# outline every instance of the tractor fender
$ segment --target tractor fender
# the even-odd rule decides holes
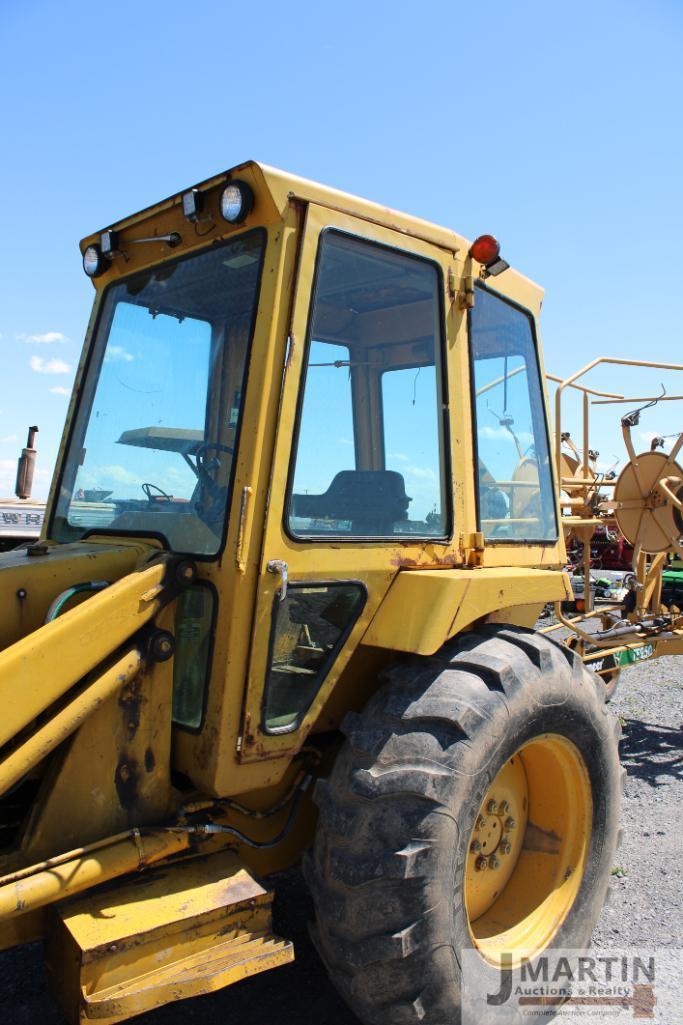
[[[477,567],[478,568],[413,570],[400,571],[394,579],[362,639],[364,645],[423,655],[433,655],[449,639],[477,622],[484,620],[533,625],[543,605],[549,602],[571,600],[572,592],[568,575],[562,570],[503,567],[499,568]]]

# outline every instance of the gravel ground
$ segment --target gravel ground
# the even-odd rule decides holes
[[[646,947],[654,941],[660,946],[683,947],[683,853],[678,813],[683,801],[683,658],[677,657],[641,664],[624,672],[612,706],[623,722],[622,760],[628,772],[624,807],[624,840],[615,865],[611,896],[594,934],[595,947]],[[298,960],[290,965],[245,981],[219,993],[183,1003],[174,1004],[135,1019],[141,1025],[189,1025],[217,1021],[239,1021],[241,1025],[261,1025],[274,1018],[281,1025],[357,1025],[357,1020],[346,1008],[327,979],[307,936],[306,922],[311,916],[310,902],[299,873],[292,871],[277,878],[275,906],[276,931],[294,940]],[[47,991],[39,944],[0,954],[0,1025],[63,1025],[63,1020]],[[563,1013],[554,1020],[559,1024],[565,1018]]]

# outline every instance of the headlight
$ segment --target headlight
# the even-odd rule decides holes
[[[106,268],[106,264],[101,252],[100,247],[96,245],[89,245],[83,253],[83,268],[85,272],[90,278],[94,278],[100,275]]]
[[[221,195],[220,207],[223,218],[230,223],[235,224],[243,222],[252,210],[254,201],[253,193],[249,185],[242,181],[236,180],[228,184]]]

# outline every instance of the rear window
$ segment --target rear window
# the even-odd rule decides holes
[[[477,481],[480,527],[487,539],[493,541],[555,541],[558,535],[554,490],[551,470],[548,433],[532,318],[528,313],[481,286],[476,287],[474,307],[469,316],[477,455]]]

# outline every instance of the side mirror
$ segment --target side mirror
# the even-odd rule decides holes
[[[28,499],[31,495],[35,464],[37,452],[34,446],[35,435],[38,431],[38,426],[30,426],[28,433],[27,445],[22,451],[18,461],[17,473],[15,491],[16,496],[21,499]]]

